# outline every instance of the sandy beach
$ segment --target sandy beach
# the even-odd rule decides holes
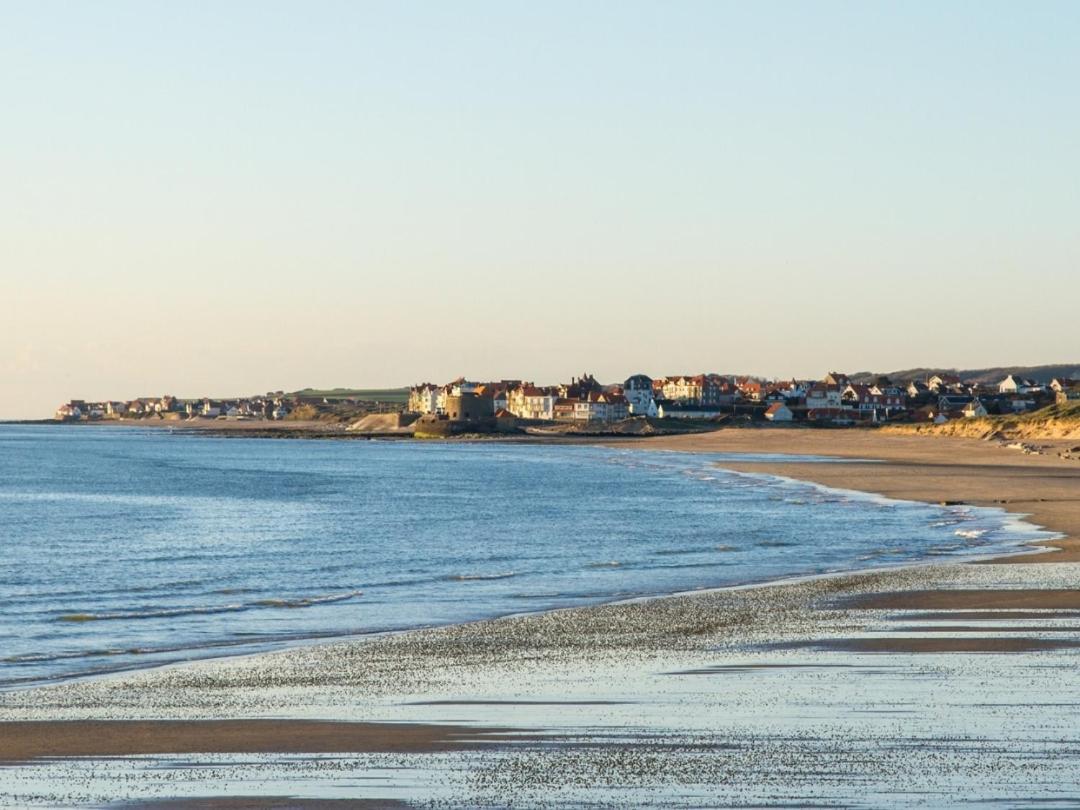
[[[965,800],[1019,807],[1080,797],[1080,680],[1075,677],[1080,645],[1080,463],[1058,457],[1056,446],[1032,455],[986,442],[850,431],[733,430],[619,443],[620,448],[825,455],[858,461],[820,463],[724,462],[740,472],[776,474],[895,498],[1001,507],[1065,535],[1051,550],[975,564],[918,565],[550,612],[175,666],[0,694],[0,805],[129,802],[150,806],[223,796],[295,797],[289,807],[341,800],[485,806],[645,805],[662,806],[935,806]]]

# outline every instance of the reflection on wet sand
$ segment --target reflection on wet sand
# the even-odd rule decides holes
[[[938,566],[839,576],[526,616],[177,667],[0,696],[0,717],[8,720],[101,718],[194,720],[233,717],[333,718],[384,729],[377,746],[316,753],[228,753],[196,740],[181,752],[103,760],[104,746],[88,759],[39,759],[0,770],[0,797],[20,807],[39,796],[81,801],[178,799],[207,796],[207,784],[225,784],[242,795],[380,799],[482,806],[615,804],[664,806],[775,805],[874,807],[949,803],[958,795],[1007,807],[1080,796],[1080,679],[1074,678],[1080,625],[1067,595],[1080,567],[1068,563],[1049,566]],[[963,593],[1001,594],[1024,601],[1029,619],[991,606],[951,612],[933,595],[948,591],[960,606],[975,604]],[[387,750],[387,741],[404,732],[454,744]],[[1064,609],[1031,609],[1032,600]],[[510,727],[516,734],[485,734]]]

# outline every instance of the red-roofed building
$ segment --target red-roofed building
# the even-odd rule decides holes
[[[792,422],[794,417],[792,412],[785,403],[777,402],[769,406],[765,412],[765,418],[770,421],[775,422]]]

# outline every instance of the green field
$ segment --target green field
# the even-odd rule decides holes
[[[404,403],[408,401],[409,388],[373,389],[350,389],[346,388],[320,389],[305,388],[291,393],[287,396],[292,396],[308,398],[325,398],[331,401],[338,400],[354,399],[392,403]]]

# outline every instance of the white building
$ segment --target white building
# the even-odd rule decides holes
[[[973,398],[964,408],[962,412],[965,418],[980,418],[988,416],[988,412],[982,402],[977,398]]]
[[[787,405],[781,402],[775,402],[765,411],[765,418],[770,421],[777,422],[789,422],[793,421],[793,413]]]
[[[1027,380],[1010,374],[1003,380],[999,383],[998,388],[999,393],[1004,394],[1022,394],[1035,392],[1042,389],[1034,380]]]
[[[520,418],[528,419],[549,420],[554,419],[554,408],[556,396],[549,392],[529,384],[525,384],[508,393],[507,410]]]
[[[586,400],[574,402],[574,419],[581,421],[596,421],[609,422],[624,419],[629,415],[628,402],[624,396],[615,394],[592,392]]]
[[[55,418],[58,420],[79,419],[82,415],[81,409],[75,404],[68,403],[60,406],[55,413]]]
[[[628,403],[629,413],[636,415],[656,416],[658,411],[653,393],[653,381],[647,376],[643,374],[636,374],[626,380],[623,387],[623,394]]]
[[[657,410],[659,418],[710,420],[728,412],[723,410],[718,407],[663,401],[658,403]]]
[[[438,404],[440,388],[430,383],[425,383],[411,388],[407,405],[407,410],[412,413],[427,414],[433,414],[438,412]]]
[[[808,387],[806,394],[806,406],[808,410],[842,409],[842,390],[839,386],[818,384]]]

